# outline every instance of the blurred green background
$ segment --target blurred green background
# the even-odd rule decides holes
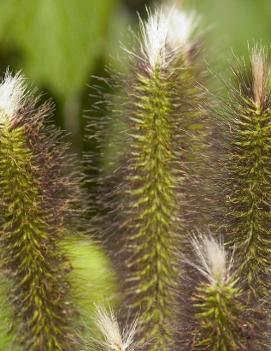
[[[120,42],[126,43],[129,27],[135,28],[137,24],[137,15],[138,11],[144,18],[146,13],[145,6],[156,5],[159,1],[133,0],[0,0],[0,67],[2,74],[8,67],[13,70],[22,70],[33,86],[37,88],[44,93],[44,98],[52,97],[56,104],[56,123],[71,132],[71,139],[74,148],[80,156],[84,148],[91,147],[83,144],[83,137],[85,125],[83,115],[87,113],[94,101],[88,95],[92,81],[91,75],[105,76],[104,66],[108,64],[116,65],[116,58],[121,51]],[[210,61],[218,71],[223,71],[232,53],[232,49],[237,53],[247,54],[247,44],[257,40],[267,43],[271,42],[271,0],[185,0],[174,2],[192,9],[197,9],[202,15],[202,22],[207,34],[208,52]]]

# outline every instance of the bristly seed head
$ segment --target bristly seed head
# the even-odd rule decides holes
[[[228,263],[228,258],[224,246],[223,242],[218,242],[210,236],[204,236],[200,235],[197,239],[195,236],[192,240],[192,245],[196,254],[198,258],[198,264],[191,264],[209,280],[213,284],[218,282],[221,283],[225,282],[228,280],[232,265],[232,257]]]
[[[4,123],[8,120],[10,120],[15,117],[19,110],[24,106],[24,102],[27,92],[25,82],[25,78],[19,73],[13,76],[11,74],[8,70],[0,85],[0,124]]]
[[[258,108],[262,107],[263,104],[266,97],[265,95],[268,83],[269,75],[269,71],[268,67],[267,56],[265,50],[261,48],[255,47],[252,51],[251,57],[251,61],[253,81],[253,90],[254,100],[257,107]]]
[[[106,309],[103,307],[98,307],[96,314],[96,325],[104,337],[104,342],[100,343],[106,349],[110,351],[131,351],[135,350],[134,337],[136,332],[137,322],[136,320],[132,323],[130,327],[121,331],[120,327],[115,315],[111,309]]]
[[[199,17],[194,12],[188,13],[181,11],[174,7],[162,7],[153,12],[155,13],[148,12],[149,17],[146,23],[140,20],[140,25],[142,38],[141,49],[142,53],[149,65],[151,70],[153,70],[157,67],[162,68],[166,67],[172,58],[172,54],[177,53],[181,50],[187,51],[193,43],[192,37],[195,33],[199,23]]]

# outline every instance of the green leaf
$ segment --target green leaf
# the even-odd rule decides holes
[[[23,54],[25,72],[30,78],[48,86],[60,97],[66,97],[79,91],[87,82],[92,69],[103,48],[107,22],[116,0],[106,0],[100,1],[86,0],[2,0],[0,6],[0,40],[5,40],[11,45],[19,48]]]
[[[71,263],[72,269],[70,277],[73,300],[76,308],[80,313],[81,318],[86,328],[84,331],[84,338],[88,338],[92,333],[94,336],[95,326],[94,320],[96,310],[96,306],[103,305],[109,305],[113,307],[119,304],[119,298],[117,288],[117,277],[111,266],[109,261],[100,248],[95,244],[89,241],[83,239],[67,238],[60,245]]]

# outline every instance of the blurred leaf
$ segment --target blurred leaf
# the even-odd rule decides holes
[[[231,53],[229,49],[233,48],[236,53],[247,54],[248,43],[252,44],[256,41],[261,41],[264,43],[270,44],[271,40],[271,29],[270,25],[271,11],[271,4],[270,0],[237,0],[226,0],[228,1],[220,0],[187,0],[186,2],[190,8],[197,8],[203,16],[203,20],[206,26],[210,26],[208,33],[213,46],[220,50],[227,51],[229,58]]]
[[[1,0],[0,7],[0,40],[7,40],[10,44],[18,46],[22,50],[24,61],[24,70],[30,78],[50,87],[61,97],[71,95],[82,89],[88,80],[88,76],[92,69],[103,48],[107,22],[116,0]]]
[[[128,60],[128,55],[124,52],[123,48],[130,48],[131,44],[131,36],[132,26],[137,26],[137,16],[136,19],[136,23],[134,16],[131,15],[124,6],[119,6],[118,10],[112,15],[108,24],[109,28],[109,31],[107,39],[107,44],[105,48],[105,61],[109,63],[113,67],[117,70],[123,70]]]
[[[70,273],[71,290],[75,306],[80,313],[82,321],[87,328],[84,338],[95,329],[94,320],[96,305],[109,305],[113,307],[118,303],[117,280],[116,274],[110,264],[109,260],[98,246],[89,241],[72,238],[68,238],[62,242],[61,245],[70,261],[73,269]]]

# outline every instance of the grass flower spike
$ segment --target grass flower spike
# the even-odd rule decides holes
[[[226,202],[225,213],[225,227],[226,243],[235,248],[236,252],[236,260],[240,268],[240,275],[243,279],[251,296],[260,298],[269,296],[270,284],[270,267],[271,263],[270,254],[271,247],[270,228],[271,166],[270,156],[271,148],[271,131],[270,127],[271,117],[270,109],[271,105],[270,96],[270,60],[267,52],[264,48],[256,47],[252,50],[249,65],[241,61],[234,70],[234,81],[229,106],[225,108],[230,131],[227,130],[225,153],[226,157],[226,171],[224,175],[223,185]]]
[[[200,27],[201,18],[193,12],[162,5],[147,11],[146,21],[139,17],[139,33],[133,37],[134,48],[124,49],[124,61],[114,67],[122,72],[107,72],[109,78],[97,78],[98,86],[94,85],[91,97],[95,116],[86,127],[90,135],[83,147],[89,152],[82,161],[85,167],[72,155],[64,133],[49,121],[54,107],[50,101],[44,102],[27,87],[26,80],[21,73],[13,74],[8,70],[0,84],[0,301],[0,351],[80,351],[84,350],[125,351],[270,351],[271,231],[271,56],[268,49],[260,45],[252,47],[248,60],[236,58],[232,70],[232,81],[225,87],[229,95],[218,101],[207,89],[208,75],[204,58],[203,37]],[[122,313],[118,315],[108,305],[115,307],[120,302]],[[115,265],[113,270],[104,252],[104,246]],[[209,235],[200,234],[207,226]]]
[[[171,350],[174,344],[178,321],[178,300],[177,295],[179,270],[177,252],[182,250],[182,240],[185,234],[182,205],[184,201],[188,164],[191,160],[192,145],[197,139],[196,132],[190,127],[195,124],[199,125],[201,116],[192,106],[198,104],[200,91],[194,78],[186,61],[186,49],[196,41],[193,35],[196,27],[192,20],[196,17],[173,8],[160,8],[153,12],[149,11],[149,20],[140,22],[139,51],[130,52],[130,73],[118,85],[122,84],[123,91],[120,104],[112,110],[118,110],[122,119],[119,125],[124,126],[121,152],[125,149],[125,154],[121,154],[122,163],[120,173],[121,184],[117,188],[117,204],[112,206],[115,219],[116,236],[123,234],[124,240],[119,255],[124,259],[120,262],[124,272],[124,280],[125,304],[130,312],[138,317],[138,326],[135,341],[152,351],[164,351]],[[181,20],[179,31],[174,21]]]
[[[223,244],[216,241],[210,236],[205,237],[201,236],[192,240],[195,255],[189,263],[199,274],[195,274],[192,287],[193,292],[191,303],[192,318],[191,339],[187,341],[186,348],[190,350],[227,351],[239,351],[249,349],[244,346],[250,347],[248,343],[244,318],[246,310],[242,301],[242,290],[237,286],[237,282],[232,271],[232,259],[228,258]]]
[[[61,135],[51,127],[44,124],[44,119],[52,109],[48,102],[37,109],[36,101],[26,89],[24,78],[19,74],[12,76],[8,72],[0,86],[0,169],[1,229],[0,242],[1,268],[7,279],[9,288],[8,298],[12,306],[13,316],[13,329],[16,333],[14,349],[18,346],[23,351],[64,351],[73,350],[75,343],[75,332],[72,325],[74,310],[70,300],[68,276],[69,270],[69,263],[59,247],[59,241],[63,234],[65,220],[66,216],[72,216],[72,201],[68,195],[73,187],[69,177],[65,175],[62,168],[67,160],[64,155],[66,147],[61,141]]]

